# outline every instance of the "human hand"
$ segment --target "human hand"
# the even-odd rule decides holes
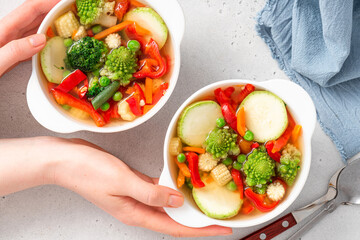
[[[26,0],[24,3],[0,20],[0,24],[2,27],[2,33],[0,36],[0,76],[20,62],[28,59],[41,50],[46,45],[46,38],[44,34],[35,34],[40,24],[46,15],[60,0]]]
[[[165,213],[162,207],[180,207],[183,203],[183,196],[178,192],[172,189],[158,185],[158,180],[151,178],[131,169],[120,160],[96,146],[90,143],[80,139],[75,139],[69,140],[59,139],[66,145],[67,152],[71,152],[71,158],[67,158],[60,161],[49,176],[55,176],[51,179],[51,183],[59,185],[69,189],[79,194],[116,218],[125,224],[147,228],[154,231],[160,232],[178,237],[195,237],[204,236],[227,235],[232,233],[231,228],[216,226],[211,226],[203,228],[191,228],[178,224]],[[59,142],[55,145],[59,148]]]

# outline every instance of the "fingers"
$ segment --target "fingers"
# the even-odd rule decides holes
[[[178,192],[170,188],[162,186],[152,184],[133,173],[129,178],[129,184],[126,185],[125,194],[145,204],[150,206],[165,207],[178,207],[182,206],[184,199],[182,195]]]
[[[7,44],[0,49],[0,59],[4,59],[7,61],[0,61],[0,76],[9,68],[13,65],[19,62],[29,58],[36,54],[38,52],[44,47],[46,43],[46,39],[45,35],[41,34],[37,34],[29,37],[23,38],[24,39],[15,40]]]

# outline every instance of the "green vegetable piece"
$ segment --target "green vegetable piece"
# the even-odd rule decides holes
[[[93,77],[90,82],[89,88],[87,93],[87,97],[94,97],[100,93],[100,92],[104,90],[104,87],[101,87],[99,83],[98,77]]]
[[[92,32],[95,34],[99,33],[103,30],[101,26],[102,25],[96,25],[92,27]]]
[[[210,132],[205,142],[206,150],[206,151],[210,153],[216,158],[225,158],[229,155],[238,155],[240,152],[240,150],[236,142],[237,142],[237,136],[238,136],[232,129],[228,128],[229,129],[219,128],[215,128],[214,130]]]
[[[76,0],[76,4],[79,18],[80,18],[80,23],[83,25],[88,25],[93,23],[97,20],[101,13],[102,13],[104,4],[104,0]]]
[[[283,150],[282,155],[280,159],[280,164],[277,165],[277,174],[288,186],[292,186],[294,182],[298,172],[300,168],[299,163],[300,165],[301,153],[296,147],[291,144],[287,144]]]
[[[233,168],[237,170],[241,170],[242,166],[242,164],[236,161],[234,161],[233,164]]]
[[[233,162],[233,160],[231,158],[227,158],[223,160],[222,163],[227,166],[231,165]]]
[[[139,42],[136,40],[130,40],[129,42],[128,40],[127,46],[131,51],[136,52],[141,48],[139,47],[141,47]]]
[[[177,161],[181,163],[185,162],[186,158],[184,154],[185,153],[180,153],[177,157]]]
[[[220,128],[224,127],[226,123],[224,119],[225,118],[218,118],[216,121],[216,125]]]
[[[68,70],[64,70],[63,74],[63,78],[66,78],[71,72]]]
[[[113,96],[113,100],[116,101],[120,101],[123,97],[122,93],[120,92],[116,92]]]
[[[248,129],[245,133],[244,138],[246,141],[252,141],[254,138],[254,134],[249,130]]]
[[[64,104],[66,105],[62,105],[62,108],[65,110],[70,110],[71,108],[71,106]]]
[[[229,184],[228,182],[226,186],[228,190],[229,189],[230,191],[234,191],[237,190],[237,187],[234,181],[233,180],[229,182]]]
[[[243,168],[244,172],[246,175],[246,182],[248,186],[265,185],[271,180],[271,177],[275,176],[275,163],[269,156],[266,152],[266,149],[263,147],[259,147],[258,149],[254,149],[252,153],[248,155],[247,161],[244,163]]]
[[[91,72],[96,70],[100,68],[104,63],[106,54],[108,50],[107,49],[104,42],[95,39],[90,37],[85,37],[80,40],[76,42],[71,46],[67,52],[67,60],[73,69],[79,69],[85,72]]]
[[[102,111],[106,111],[109,110],[110,106],[111,105],[107,102],[102,105],[100,106],[102,107],[100,107]]]
[[[246,155],[245,154],[241,154],[237,157],[237,161],[241,163],[244,163],[246,160]]]
[[[98,69],[94,71],[93,70],[92,74],[97,77],[100,77],[100,69]]]
[[[102,76],[99,81],[100,85],[100,86],[104,87],[108,86],[111,82],[111,81],[108,77],[104,76]]]
[[[187,187],[192,190],[193,188],[193,186],[191,182],[191,178],[185,178],[185,182]]]
[[[64,44],[66,48],[68,48],[73,44],[73,40],[70,38],[66,38],[68,39],[64,39]]]
[[[119,88],[120,86],[120,82],[118,81],[114,81],[109,85],[101,92],[91,101],[94,108],[96,110],[111,98],[114,94]]]
[[[263,185],[255,186],[254,189],[255,192],[259,194],[265,194],[267,189],[267,185],[265,184]]]
[[[105,63],[105,67],[101,70],[100,75],[109,77],[112,80],[120,80],[121,85],[124,86],[128,85],[133,77],[132,76],[136,71],[138,67],[137,63],[137,59],[134,52],[123,46],[113,50],[108,56]]]

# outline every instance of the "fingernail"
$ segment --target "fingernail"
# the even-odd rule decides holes
[[[220,235],[224,235],[222,236],[228,235],[232,235],[233,233],[231,228],[229,229],[223,229],[220,233]]]
[[[37,34],[29,38],[30,43],[33,47],[37,47],[42,45],[46,42],[46,38],[44,34]]]
[[[183,205],[183,197],[176,195],[170,195],[170,196],[168,200],[168,206],[171,207],[179,207]]]

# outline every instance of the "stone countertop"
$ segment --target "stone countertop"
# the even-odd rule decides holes
[[[241,0],[233,1],[203,0],[193,1],[179,0],[186,16],[186,30],[181,50],[182,60],[180,76],[175,90],[168,102],[158,114],[142,125],[134,129],[114,134],[100,134],[85,132],[64,135],[51,132],[39,125],[29,112],[25,95],[27,83],[31,73],[31,63],[27,62],[21,64],[0,79],[0,138],[13,138],[47,135],[71,138],[69,137],[83,138],[101,146],[134,168],[154,177],[160,175],[163,164],[162,153],[165,134],[167,126],[176,110],[193,92],[208,84],[219,80],[236,78],[260,81],[275,78],[288,79],[272,58],[269,50],[262,40],[257,36],[254,27],[256,13],[264,6],[265,0],[245,1]],[[27,239],[90,239],[129,239],[133,240],[170,239],[175,238],[144,229],[128,226],[123,224],[74,193],[56,186],[42,186],[0,198],[0,239],[8,240]],[[328,180],[336,170],[343,165],[335,146],[317,124],[312,143],[312,166],[306,185],[297,200],[287,211],[291,211],[316,199],[326,192]],[[320,222],[301,239],[359,239],[358,220],[360,216],[360,207],[342,206]],[[234,235],[226,237],[212,237],[206,239],[239,239],[262,226],[234,230]],[[3,1],[0,11],[0,17],[4,16],[24,0]],[[275,239],[285,239],[295,229],[288,232]]]

